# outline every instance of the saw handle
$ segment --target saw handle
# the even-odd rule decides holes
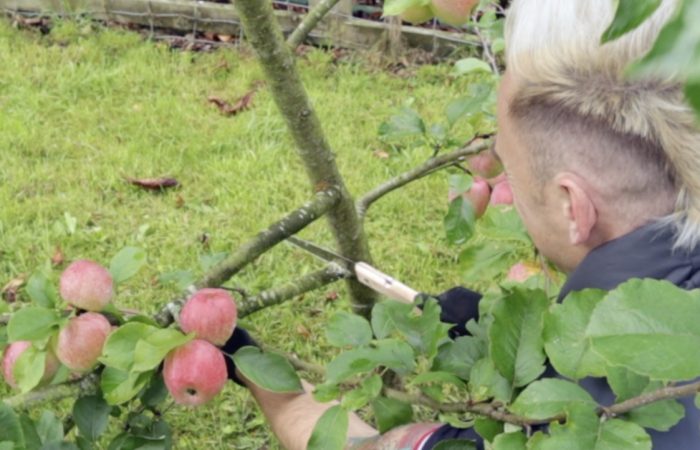
[[[407,303],[413,303],[415,298],[418,294],[418,292],[388,275],[365,263],[359,261],[354,267],[357,279],[363,284],[387,297]]]

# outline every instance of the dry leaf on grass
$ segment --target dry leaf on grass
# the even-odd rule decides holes
[[[179,186],[180,183],[175,179],[166,177],[161,177],[159,178],[142,178],[138,179],[132,178],[127,178],[127,181],[133,185],[149,190],[162,190]]]

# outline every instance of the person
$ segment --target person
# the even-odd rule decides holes
[[[693,112],[685,105],[679,81],[655,77],[629,78],[624,75],[629,64],[649,51],[664,24],[675,14],[678,1],[665,0],[651,18],[629,34],[601,46],[600,37],[613,17],[616,2],[609,0],[514,0],[506,16],[506,68],[498,94],[497,117],[499,128],[495,148],[513,192],[515,206],[539,251],[569,275],[559,298],[573,291],[591,287],[610,289],[631,278],[665,279],[687,289],[700,287],[700,135]],[[273,394],[243,380],[257,401],[283,446],[289,450],[305,449],[316,421],[330,405],[314,401],[309,384],[303,394]],[[424,423],[401,426],[382,435],[353,415],[349,427],[348,449],[430,449],[443,439],[452,438],[478,438],[472,429],[462,430],[445,425]],[[700,414],[691,399],[685,399],[686,417],[668,432],[650,432],[655,450],[689,450],[700,446]],[[462,324],[475,313],[479,295],[460,287],[440,296],[445,321]],[[614,403],[612,392],[603,379],[587,379],[580,383],[602,404]]]

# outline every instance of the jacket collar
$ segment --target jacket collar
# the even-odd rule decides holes
[[[667,280],[682,288],[691,289],[700,287],[700,248],[690,251],[673,249],[675,234],[674,228],[670,225],[661,225],[656,222],[651,222],[623,236],[605,243],[591,251],[570,275],[561,290],[559,296],[560,301],[570,292],[590,288],[610,290],[631,278],[650,278]]]

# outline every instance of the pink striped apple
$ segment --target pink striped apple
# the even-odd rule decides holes
[[[462,194],[464,200],[469,201],[474,209],[475,215],[479,219],[485,212],[489,203],[490,188],[486,180],[478,176],[473,179],[471,188],[466,192]],[[456,198],[457,194],[453,191],[448,191],[448,201],[450,202]]]
[[[85,373],[94,367],[101,355],[104,344],[112,329],[107,319],[101,314],[93,312],[89,312],[73,317],[59,333],[56,348],[56,354],[59,360],[72,371],[78,373]]]
[[[194,332],[198,338],[208,341],[215,345],[220,346],[224,345],[231,336],[235,328],[237,319],[237,309],[234,299],[227,290],[215,288],[205,288],[197,291],[187,300],[180,313],[179,320],[181,329],[186,333]]]
[[[163,373],[165,383],[168,390],[178,404],[196,406],[206,403],[215,397],[223,388],[227,380],[227,371],[224,356],[220,349],[203,339],[195,339],[171,351],[165,358]]]
[[[508,205],[513,205],[513,196],[511,188],[509,183],[507,180],[503,180],[494,185],[491,196],[490,204],[495,205],[501,204]]]
[[[17,384],[13,372],[15,364],[20,355],[31,346],[31,342],[27,341],[17,341],[10,344],[5,350],[2,361],[2,371],[5,381],[13,388],[17,388]],[[45,361],[44,372],[40,383],[47,383],[54,377],[60,365],[58,360],[53,352],[49,350],[46,355]]]
[[[77,260],[69,265],[63,272],[60,278],[60,293],[62,298],[72,305],[78,308],[89,311],[101,311],[110,301],[114,293],[112,276],[106,268],[95,262],[88,260]]]
[[[432,0],[431,8],[436,17],[442,22],[455,26],[465,25],[469,19],[473,8],[478,4],[479,0]]]

